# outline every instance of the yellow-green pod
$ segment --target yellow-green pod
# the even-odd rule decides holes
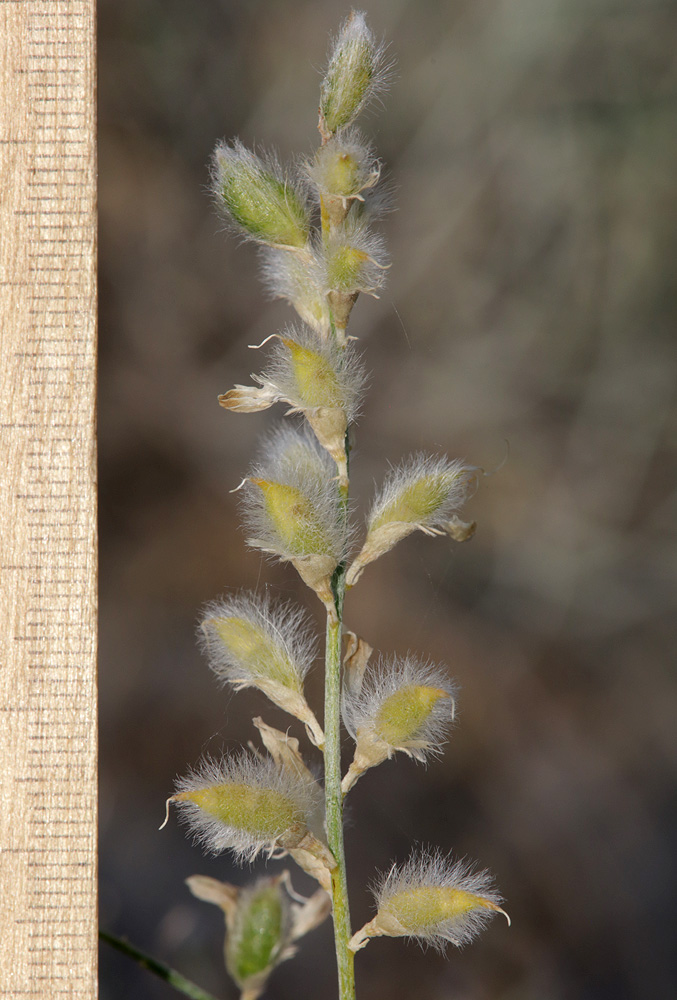
[[[413,656],[378,661],[367,669],[361,684],[347,686],[344,691],[342,712],[345,725],[356,742],[354,758],[342,782],[343,793],[347,793],[365,771],[381,763],[400,751],[420,761],[440,752],[448,727],[453,720],[455,708],[455,687],[443,669]]]
[[[450,691],[425,685],[405,685],[383,701],[374,718],[374,733],[393,748],[404,748],[419,741],[426,728],[432,714],[441,699],[451,699]]]
[[[252,753],[243,752],[217,761],[206,757],[196,772],[178,782],[177,791],[169,800],[177,805],[182,816],[197,839],[213,854],[229,848],[244,859],[251,859],[262,851],[272,852],[277,848],[294,848],[304,839],[314,821],[321,802],[321,791],[316,783],[277,767],[271,758],[259,758]]]
[[[289,896],[278,879],[262,879],[240,893],[226,940],[225,949],[226,968],[241,990],[245,991],[262,984],[279,961],[290,940],[293,926]]]
[[[374,39],[366,24],[364,14],[353,10],[344,23],[333,47],[327,71],[321,87],[320,108],[320,129],[323,136],[327,138],[352,123],[373,94],[383,84],[382,59],[382,50],[376,46]]]
[[[213,186],[218,205],[246,235],[261,243],[291,249],[300,249],[306,247],[310,226],[309,209],[301,193],[282,175],[276,165],[266,163],[236,140],[231,147],[222,142],[215,150],[213,164]]]
[[[447,502],[450,492],[462,470],[444,469],[428,473],[424,471],[420,476],[408,478],[401,486],[370,520],[369,531],[374,532],[388,523],[398,522],[427,525]]]
[[[416,530],[432,535],[439,535],[453,529],[450,519],[466,500],[478,471],[460,462],[419,453],[391,471],[374,501],[368,520],[367,534],[363,547],[348,571],[346,578],[347,585],[352,586],[358,581],[366,565],[388,552],[401,540]],[[456,534],[460,539],[472,536],[473,527],[468,525],[465,532]]]
[[[299,397],[307,407],[342,407],[345,401],[338,372],[333,359],[326,353],[314,350],[297,342],[291,338],[283,337],[282,342],[289,352],[293,374],[298,389]]]
[[[228,666],[223,672],[227,678],[229,672],[233,679],[250,678],[254,682],[261,680],[272,680],[296,691],[303,691],[303,671],[294,660],[285,645],[275,634],[271,634],[268,623],[262,624],[248,615],[229,614],[222,611],[209,615],[203,622],[203,629],[209,637],[210,646],[214,651],[214,657],[220,665],[225,662]]]
[[[253,478],[250,482],[261,490],[265,513],[270,521],[270,527],[279,540],[280,550],[289,555],[300,556],[322,554],[330,554],[332,550],[331,537],[319,518],[311,497],[307,496],[299,487],[257,478]]]
[[[207,605],[201,631],[210,664],[217,677],[236,688],[256,687],[278,706],[298,718],[307,726],[311,738],[318,746],[323,744],[323,732],[304,696],[304,679],[315,657],[316,645],[303,612],[292,604],[275,602],[255,594],[242,593]]]
[[[197,806],[200,810],[221,823],[261,839],[273,841],[303,821],[303,814],[292,798],[275,788],[264,788],[233,782],[229,782],[177,793],[174,797],[175,802],[189,802]]]
[[[422,851],[412,856],[402,867],[394,866],[376,884],[374,892],[378,908],[377,916],[353,936],[349,947],[354,951],[360,950],[374,936],[405,936],[418,940],[423,946],[430,945],[442,950],[448,942],[460,946],[473,939],[496,913],[507,915],[500,907],[501,897],[493,886],[493,880],[488,872],[475,870],[464,861],[454,861],[438,852]]]
[[[326,263],[326,279],[328,287],[332,290],[351,292],[360,289],[369,283],[366,277],[366,268],[370,261],[369,255],[363,250],[345,243],[341,243],[335,247],[328,249]]]

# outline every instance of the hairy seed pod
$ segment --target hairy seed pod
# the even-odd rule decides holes
[[[349,129],[331,138],[318,149],[312,162],[306,163],[306,171],[318,194],[322,216],[323,229],[332,233],[338,232],[345,221],[352,206],[357,202],[365,202],[365,196],[378,182],[380,175],[380,164],[375,158],[370,145],[364,141],[356,129]]]
[[[391,471],[374,501],[368,520],[367,536],[362,549],[350,568],[346,578],[348,587],[355,585],[366,565],[388,552],[398,542],[417,529],[431,535],[439,535],[446,532],[452,535],[460,523],[453,516],[467,498],[478,471],[462,462],[421,454],[417,454]],[[471,526],[466,525],[467,532],[464,537],[471,537]]]
[[[321,790],[317,784],[296,778],[288,771],[279,769],[272,761],[244,751],[239,754],[219,760],[205,758],[194,772],[177,782],[177,792],[168,800],[177,804],[182,818],[206,851],[216,854],[230,848],[241,860],[251,860],[263,851],[272,854],[279,849],[297,848],[317,825],[317,815],[321,805]]]
[[[226,968],[241,990],[250,992],[263,985],[274,967],[281,961],[290,942],[292,929],[291,900],[278,881],[273,879],[260,879],[252,886],[244,889],[240,894],[231,928],[226,940],[225,950]]]
[[[294,565],[304,581],[328,607],[333,607],[331,576],[344,555],[348,539],[337,484],[322,450],[306,435],[292,430],[288,433],[279,433],[270,438],[263,450],[263,461],[255,466],[243,484],[243,511],[245,523],[249,531],[248,544]]]
[[[365,106],[385,85],[388,71],[384,67],[383,48],[377,45],[371,32],[366,24],[365,14],[353,10],[344,23],[333,46],[326,74],[321,85],[320,110],[320,133],[325,140],[338,131],[351,124]]]
[[[188,878],[186,883],[194,897],[217,906],[224,912],[226,927],[224,954],[226,968],[242,992],[242,997],[251,1000],[261,995],[271,974],[278,965],[295,955],[297,950],[295,942],[321,924],[330,913],[331,901],[326,891],[319,889],[307,899],[298,896],[293,890],[289,872],[285,870],[280,875],[259,878],[249,885],[238,887],[207,876],[194,875]]]
[[[351,226],[332,235],[323,250],[324,281],[327,292],[338,292],[346,294],[353,294],[361,291],[374,295],[383,283],[387,265],[382,240],[363,226]]]
[[[378,909],[377,916],[353,936],[349,946],[354,952],[364,947],[370,938],[380,936],[406,936],[414,939],[424,946],[430,945],[442,951],[448,942],[460,947],[473,939],[496,913],[502,913],[510,923],[509,917],[500,907],[501,898],[494,888],[491,876],[485,871],[476,871],[463,860],[455,861],[439,852],[419,852],[401,867],[394,865],[387,874],[378,880],[373,890]]]
[[[362,200],[362,193],[371,188],[377,183],[380,173],[380,165],[374,155],[371,145],[363,139],[357,129],[350,129],[332,138],[316,151],[313,161],[305,165],[308,175],[322,195],[340,198],[349,201],[355,199]]]
[[[272,335],[268,340],[275,341],[268,367],[261,375],[252,375],[259,387],[236,386],[219,398],[219,404],[226,409],[238,412],[253,412],[266,409],[279,401],[289,404],[288,414],[302,413],[315,434],[320,445],[327,450],[336,463],[341,484],[347,484],[347,463],[345,451],[345,436],[348,425],[357,417],[361,395],[366,379],[359,357],[351,346],[343,347],[332,341],[322,341],[308,328],[291,328],[283,334]]]
[[[302,190],[294,186],[283,174],[278,164],[270,157],[265,161],[246,148],[238,139],[231,145],[219,142],[214,153],[212,167],[212,183],[217,206],[236,226],[242,234],[262,244],[298,250],[306,246],[310,225],[310,212]]]
[[[454,718],[456,688],[443,669],[411,656],[402,659],[382,660],[368,668],[363,681],[357,688],[345,686],[342,710],[345,725],[356,743],[355,755],[342,784],[344,795],[367,769],[378,765],[400,751],[420,761],[439,753],[444,742],[446,730]]]
[[[303,680],[315,657],[316,649],[304,614],[287,603],[273,604],[269,598],[253,594],[239,594],[227,599],[210,603],[206,608],[201,627],[203,642],[211,666],[218,677],[238,690],[247,687],[256,687],[268,696],[274,703],[299,719],[306,725],[310,737],[316,745],[322,746],[324,741],[322,730],[304,696]]]

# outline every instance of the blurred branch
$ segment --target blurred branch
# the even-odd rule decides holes
[[[146,954],[130,944],[126,941],[104,931],[100,930],[99,935],[100,939],[134,960],[141,966],[152,972],[162,979],[175,989],[194,1000],[218,1000],[214,996],[187,979],[175,970],[156,959]]]

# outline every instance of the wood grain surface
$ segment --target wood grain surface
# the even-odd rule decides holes
[[[95,13],[93,0],[0,0],[0,302],[2,318],[0,354],[0,666],[0,929],[0,997],[92,997],[96,995],[96,581],[95,350],[96,344]]]

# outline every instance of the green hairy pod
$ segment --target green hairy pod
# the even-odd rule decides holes
[[[206,757],[196,770],[177,782],[177,791],[168,801],[176,804],[183,819],[196,839],[211,853],[220,853],[229,848],[243,858],[251,860],[259,854],[297,848],[316,827],[322,792],[317,784],[276,765],[274,760],[244,752],[217,760]]]
[[[363,13],[352,11],[344,23],[334,44],[321,88],[320,107],[320,131],[325,140],[339,130],[351,125],[362,110],[377,93],[383,89],[386,75],[383,64],[383,49],[376,44]]]
[[[358,581],[366,565],[388,552],[401,540],[416,530],[432,535],[448,534],[457,540],[464,540],[472,535],[475,526],[465,525],[466,533],[459,532],[460,523],[454,515],[467,499],[477,471],[461,462],[419,454],[392,470],[375,500],[368,518],[367,535],[362,549],[348,571],[347,585],[352,586]]]
[[[228,937],[225,950],[226,966],[234,981],[244,990],[265,979],[276,964],[288,941],[291,929],[290,902],[284,892],[269,880],[259,880],[252,888],[245,890],[240,897],[232,930]]]
[[[309,210],[301,191],[285,178],[274,161],[265,162],[236,139],[232,146],[222,143],[215,150],[213,162],[213,187],[218,206],[246,236],[260,243],[291,249],[301,249],[306,245],[309,229]]]
[[[344,723],[356,743],[355,756],[342,782],[343,794],[347,793],[366,770],[381,763],[400,751],[420,761],[440,753],[447,729],[453,720],[455,711],[455,687],[443,669],[410,656],[377,662],[374,667],[369,666],[361,682],[344,689],[342,712]]]
[[[201,628],[206,652],[212,668],[218,677],[238,690],[247,687],[259,688],[273,702],[303,722],[312,741],[322,747],[324,740],[323,732],[304,696],[303,681],[315,656],[315,645],[302,611],[282,602],[276,606],[267,598],[243,594],[207,606]]]
[[[227,971],[240,989],[244,1000],[256,1000],[265,990],[269,977],[277,966],[295,955],[297,950],[295,942],[321,924],[330,913],[330,897],[322,888],[307,899],[300,897],[293,891],[288,870],[278,876],[260,878],[250,885],[242,888],[205,876],[191,876],[186,882],[194,897],[218,906],[224,912],[226,927],[224,958]]]
[[[502,913],[510,924],[509,918],[499,905],[501,898],[493,887],[491,876],[485,871],[476,872],[464,861],[454,861],[438,852],[418,852],[402,867],[393,866],[387,874],[379,879],[373,890],[378,908],[377,916],[353,936],[350,946],[354,952],[363,948],[370,938],[382,936],[409,937],[442,951],[448,942],[460,947],[473,939],[496,913]]]

